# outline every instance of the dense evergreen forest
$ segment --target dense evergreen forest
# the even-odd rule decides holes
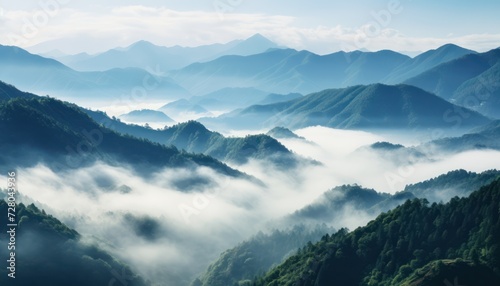
[[[285,285],[368,285],[372,286],[393,285],[446,285],[446,281],[453,285],[500,285],[500,179],[497,180],[473,193],[467,198],[454,198],[447,204],[430,203],[425,199],[410,200],[393,210],[382,214],[366,226],[350,232],[345,228],[332,235],[326,235],[316,244],[310,243],[283,263],[252,283],[254,285],[266,285],[270,286]]]

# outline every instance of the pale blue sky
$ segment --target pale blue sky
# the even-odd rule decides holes
[[[483,51],[500,46],[500,1],[494,0],[470,1],[436,0],[386,0],[382,1],[368,0],[341,1],[269,0],[151,0],[147,1],[119,0],[100,1],[54,0],[31,1],[0,1],[0,43],[5,44],[16,44],[23,47],[35,46],[40,51],[58,48],[65,52],[74,53],[82,51],[97,52],[117,46],[124,46],[141,39],[168,46],[174,45],[193,46],[246,38],[258,32],[283,45],[299,49],[307,49],[320,53],[327,53],[340,50],[367,49],[371,50],[390,49],[402,51],[423,51],[450,42],[472,49]],[[390,13],[390,19],[384,18],[380,21],[373,15],[381,11],[388,11],[391,4],[398,8],[396,13]],[[45,10],[41,3],[56,3]],[[381,12],[387,17],[387,12]]]

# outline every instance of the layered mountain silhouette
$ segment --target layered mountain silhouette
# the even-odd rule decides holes
[[[431,202],[447,202],[454,197],[465,197],[471,194],[472,190],[479,189],[481,186],[489,184],[499,177],[500,179],[500,171],[496,170],[490,170],[480,173],[472,172],[461,169],[452,171],[434,178],[413,184],[407,185],[402,192],[407,192],[412,193],[415,197],[425,199]]]
[[[376,215],[383,211],[389,210],[404,202],[415,197],[410,193],[402,193],[392,196],[390,194],[380,193],[372,189],[368,189],[357,185],[342,185],[329,190],[311,204],[306,206],[290,215],[285,219],[289,221],[293,221],[297,223],[327,223],[331,222],[337,218],[339,219],[349,210],[361,210],[371,214]]]
[[[286,231],[275,231],[270,235],[260,234],[223,252],[219,258],[207,268],[206,272],[196,281],[191,285],[230,285],[238,282],[243,285],[250,283],[258,273],[268,271],[283,261],[283,252],[286,248],[292,253],[293,248],[297,249],[296,242],[301,241],[300,237],[314,233],[326,227],[314,228],[314,232],[308,231],[307,223],[318,224],[324,222],[331,224],[340,219],[346,211],[356,209],[376,216],[383,211],[387,211],[416,197],[421,198],[430,198],[431,202],[437,201],[447,202],[456,195],[467,196],[484,185],[488,185],[500,177],[500,171],[493,170],[480,173],[468,172],[464,170],[456,170],[422,182],[407,186],[404,190],[393,195],[382,193],[356,185],[345,185],[336,187],[326,192],[314,202],[289,215],[286,219],[294,223],[305,223]],[[314,243],[314,237],[310,237],[311,242]],[[302,247],[309,243],[302,243]],[[258,266],[253,264],[259,262]]]
[[[481,54],[450,44],[424,53],[414,58],[386,50],[375,52],[339,52],[322,56],[310,52],[276,48],[266,39],[259,34],[244,41],[235,43],[225,50],[237,55],[223,55],[207,62],[190,64],[184,68],[169,73],[171,78],[164,75],[168,69],[162,68],[158,61],[170,61],[162,55],[166,49],[183,51],[188,48],[177,47],[165,48],[142,41],[122,49],[115,49],[95,57],[111,57],[109,69],[99,72],[78,72],[56,61],[31,54],[17,47],[0,46],[0,53],[0,79],[32,92],[79,100],[125,100],[121,97],[130,97],[140,89],[144,100],[188,98],[190,93],[203,98],[193,97],[193,103],[206,107],[201,101],[208,105],[229,104],[223,100],[218,101],[216,95],[223,96],[238,89],[255,91],[254,102],[239,102],[237,107],[233,101],[231,108],[242,108],[244,104],[267,104],[292,98],[271,96],[262,99],[263,94],[275,93],[287,95],[291,92],[308,93],[335,87],[344,87],[361,84],[406,82],[437,94],[460,105],[473,108],[495,118],[497,111],[497,89],[496,82],[498,53],[494,51]],[[238,96],[238,100],[244,101],[249,96]],[[90,60],[87,55],[78,55],[84,60]],[[145,67],[137,63],[152,62]],[[107,61],[97,58],[95,62],[102,63]],[[183,59],[174,52],[174,59]],[[205,46],[191,49],[204,49],[210,48]]]
[[[212,116],[212,113],[202,106],[198,104],[191,102],[186,99],[180,99],[166,104],[158,109],[160,111],[178,120],[177,118],[181,118],[187,115],[188,116],[200,117],[207,116]]]
[[[16,47],[0,45],[0,80],[10,83],[21,89],[40,94],[48,94],[64,99],[80,102],[95,102],[105,101],[109,103],[116,101],[131,102],[153,100],[162,100],[186,97],[190,94],[167,77],[157,74],[158,70],[154,68],[149,72],[139,68],[114,69],[102,72],[78,72],[54,60],[31,54],[24,50]]]
[[[383,81],[388,83],[395,84],[400,83],[407,79],[414,77],[443,63],[457,59],[465,55],[472,54],[476,54],[477,52],[463,48],[453,44],[447,44],[434,50],[430,50],[408,60],[391,72]]]
[[[151,129],[136,125],[129,125],[115,119],[110,118],[103,112],[83,110],[97,122],[119,133],[132,135],[139,138],[143,138],[164,145],[171,145],[189,152],[200,153],[225,161],[240,164],[244,164],[250,159],[258,159],[267,161],[272,163],[278,167],[294,167],[301,159],[292,153],[283,145],[273,138],[267,135],[249,135],[245,137],[225,137],[220,133],[208,130],[205,126],[196,121],[190,121],[159,130]]]
[[[229,110],[246,107],[255,104],[260,101],[265,99],[269,93],[255,88],[250,87],[246,88],[235,87],[233,88],[224,88],[202,95],[193,97],[188,100],[191,102],[213,110]]]
[[[276,127],[265,133],[268,135],[274,138],[279,139],[304,139],[304,138],[299,136],[290,130],[286,128],[282,127]]]
[[[175,121],[164,113],[160,111],[145,109],[140,110],[135,110],[120,116],[120,119],[130,122],[147,123],[163,123],[167,124],[171,123],[175,123]]]
[[[467,198],[455,198],[446,204],[430,204],[425,200],[410,200],[390,211],[382,214],[365,226],[349,232],[345,229],[331,235],[327,234],[316,244],[308,244],[294,255],[253,282],[256,285],[369,285],[370,281],[383,285],[428,285],[457,284],[461,281],[465,285],[497,285],[500,281],[500,276],[498,272],[498,236],[500,229],[499,214],[496,210],[500,199],[500,179],[496,180],[474,192]]]
[[[215,286],[238,285],[248,285],[255,276],[267,271],[273,266],[281,262],[300,247],[309,242],[315,242],[319,240],[324,233],[334,230],[324,225],[312,228],[302,225],[297,225],[292,228],[284,230],[275,230],[268,234],[260,233],[230,249],[226,251],[213,263],[208,267],[207,271],[193,282],[190,286]]]
[[[18,166],[32,166],[42,162],[57,170],[62,170],[81,167],[98,161],[102,161],[113,165],[118,163],[130,165],[139,171],[144,172],[167,167],[178,167],[189,168],[199,166],[209,167],[220,173],[232,176],[242,176],[240,172],[232,169],[215,159],[204,155],[198,155],[181,152],[175,148],[162,145],[134,137],[122,135],[95,122],[77,106],[47,97],[36,97],[32,98],[16,98],[0,103],[0,132],[5,135],[0,138],[0,146],[10,152],[3,152],[0,156],[1,165],[11,168]]]
[[[500,49],[495,49],[488,52],[479,54],[470,54],[448,62],[441,64],[410,79],[404,82],[409,84],[414,85],[436,94],[459,105],[473,109],[495,118],[500,118],[500,85],[498,81],[500,73]]]
[[[180,70],[169,73],[174,80],[194,94],[198,95],[228,87],[251,87],[274,93],[287,93],[291,92],[308,93],[328,88],[357,84],[374,83],[382,80],[385,75],[408,59],[409,57],[390,51],[382,51],[373,53],[355,52],[350,53],[340,52],[328,55],[322,56],[306,51],[299,51],[291,49],[276,49],[259,54],[247,56],[225,56],[209,62],[192,64]]]
[[[391,86],[379,84],[364,86],[357,86],[341,89],[330,89],[315,93],[287,102],[268,105],[256,105],[242,110],[238,110],[215,118],[205,118],[200,121],[213,126],[233,128],[252,128],[256,129],[272,126],[284,126],[292,129],[318,125],[335,128],[352,129],[394,129],[417,128],[415,129],[442,127],[465,129],[479,126],[489,123],[488,119],[476,112],[458,107],[433,94],[412,86],[406,85]],[[466,118],[457,117],[459,111],[469,114]]]
[[[31,98],[36,97],[36,95],[18,90],[17,88],[13,86],[0,81],[0,102],[8,100],[14,98]]]
[[[206,45],[195,47],[187,47],[175,46],[169,47],[159,46],[147,41],[138,41],[127,47],[123,48],[115,48],[99,54],[93,55],[81,55],[54,57],[58,60],[79,71],[103,71],[116,68],[124,68],[133,67],[145,69],[155,69],[158,65],[161,70],[166,71],[181,68],[195,62],[208,61],[224,55],[241,55],[243,56],[260,53],[273,48],[280,47],[260,34],[257,34],[245,40],[237,40],[224,44],[218,44]]]
[[[270,92],[279,93],[299,92],[304,94],[330,88],[337,88],[360,84],[383,83],[396,84],[417,75],[440,64],[474,52],[454,45],[449,44],[434,50],[429,51],[414,58],[395,52],[387,50],[375,52],[338,52],[326,55],[319,55],[306,51],[299,51],[291,49],[274,49],[263,53],[246,56],[225,56],[209,62],[193,64],[177,71],[171,72],[171,76],[181,85],[197,96],[228,87],[252,87]]]
[[[302,97],[302,95],[298,93],[280,94],[266,92],[252,87],[246,88],[240,88],[236,87],[234,88],[224,88],[204,95],[191,97],[188,102],[200,105],[214,111],[229,110],[244,108],[253,105],[258,104],[262,105],[283,102]]]
[[[442,152],[457,152],[469,150],[482,149],[500,150],[500,120],[496,120],[484,126],[475,129],[470,132],[459,137],[451,137],[434,140],[429,143],[423,145],[421,148],[425,149],[438,147],[438,150]]]

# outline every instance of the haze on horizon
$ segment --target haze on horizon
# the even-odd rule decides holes
[[[20,46],[38,54],[55,50],[71,54],[82,52],[96,53],[120,46],[124,47],[142,39],[163,46],[196,46],[217,43],[224,43],[237,39],[244,39],[259,33],[280,45],[298,49],[305,49],[321,54],[331,53],[340,50],[375,50],[389,49],[413,55],[419,52],[436,48],[448,42],[481,52],[500,46],[500,33],[495,27],[500,27],[500,20],[497,16],[500,6],[500,1],[486,0],[477,2],[396,0],[378,1],[316,1],[314,5],[303,0],[285,1],[242,0],[166,1],[152,0],[139,2],[135,1],[102,1],[43,0],[39,1],[0,2],[0,44]]]

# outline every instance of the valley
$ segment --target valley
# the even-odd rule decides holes
[[[410,38],[391,26],[410,31],[410,18],[430,14],[425,3],[401,3],[401,15],[374,8],[369,12],[357,4],[324,3],[329,9],[302,4],[290,5],[233,1],[214,2],[217,11],[186,2],[156,4],[60,3],[34,14],[12,2],[0,8],[0,35],[12,35],[19,18],[47,11],[47,24],[35,26],[37,33],[21,42],[0,41],[0,183],[0,235],[0,285],[114,285],[195,286],[364,285],[368,286],[493,285],[500,284],[500,50],[497,36],[481,28],[495,26],[494,8],[484,10],[484,23],[476,15],[469,25],[475,34],[458,36],[420,22],[421,30]],[[369,22],[348,28],[330,21],[357,21],[371,15]],[[15,255],[16,279],[5,262]],[[7,247],[15,226],[15,251]],[[16,193],[8,177],[16,172]],[[374,32],[373,15],[383,20]],[[452,8],[435,4],[440,14]],[[8,222],[9,212],[16,213]],[[350,13],[336,11],[349,8]]]

